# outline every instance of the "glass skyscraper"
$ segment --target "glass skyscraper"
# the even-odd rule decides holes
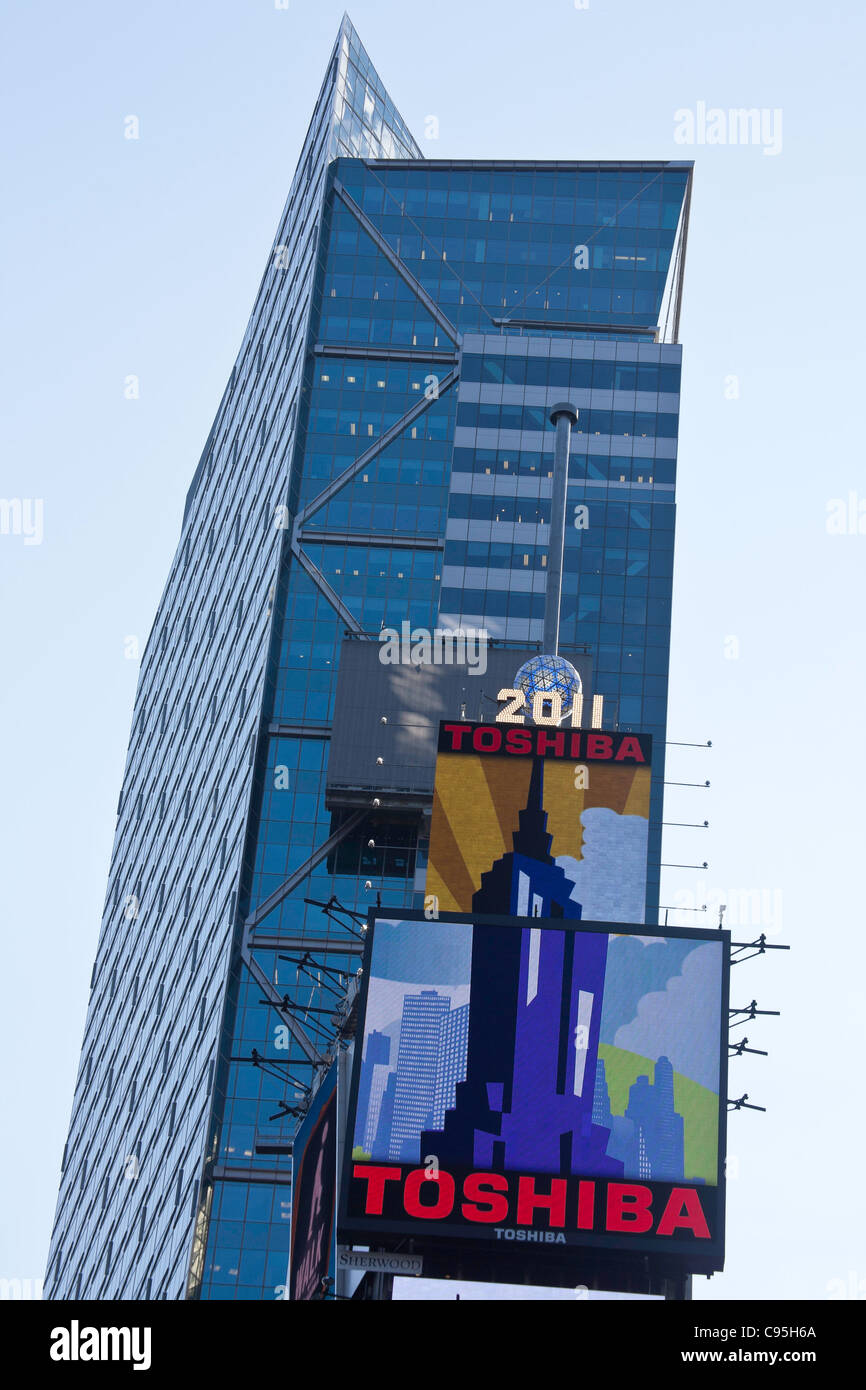
[[[424,817],[326,806],[325,782],[340,649],[345,633],[375,641],[382,627],[474,626],[525,647],[541,643],[554,436],[548,408],[566,398],[580,411],[572,439],[560,643],[592,653],[595,691],[605,696],[605,721],[655,735],[647,921],[655,920],[658,898],[680,360],[677,338],[691,176],[690,163],[426,161],[344,19],[239,354],[190,487],[178,549],[142,661],[105,906],[46,1279],[46,1298],[274,1299],[286,1282],[291,1139],[310,1087],[331,1047],[342,981],[357,969],[349,928],[319,906],[335,897],[346,909],[423,903]]]

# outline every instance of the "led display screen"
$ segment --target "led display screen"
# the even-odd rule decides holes
[[[356,1050],[341,1208],[343,1239],[381,1241],[410,1234],[422,1241],[494,1241],[504,1251],[528,1244],[567,1250],[589,1245],[665,1253],[697,1268],[721,1268],[723,1241],[723,1151],[726,1084],[728,934],[557,919],[451,914],[433,921],[412,913],[398,919],[379,912],[368,930],[364,991]]]
[[[336,1250],[337,1106],[338,1066],[336,1061],[326,1074],[296,1135],[293,1145],[292,1178],[292,1215],[289,1278],[290,1298],[294,1300],[317,1300],[333,1294],[336,1265]]]
[[[553,916],[600,921],[643,922],[645,913],[652,742],[648,735],[539,726],[443,721],[440,725],[426,890],[437,911],[507,912],[518,916]]]

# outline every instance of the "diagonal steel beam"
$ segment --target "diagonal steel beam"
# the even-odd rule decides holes
[[[352,632],[359,636],[365,635],[361,624],[302,547],[303,527],[310,516],[320,509],[370,462],[382,452],[447,390],[459,379],[459,368],[456,364],[439,382],[435,397],[424,396],[387,430],[345,470],[335,478],[296,515],[290,546],[292,553],[310,578]],[[456,328],[415,278],[339,181],[335,180],[334,191],[434,320],[452,340],[458,346],[462,340]],[[449,352],[445,360],[455,361],[455,355]],[[316,351],[324,351],[327,345],[317,344]]]
[[[427,311],[457,345],[462,341],[459,331],[443,312],[439,306],[423,288],[400,257],[396,254],[378,229],[357,204],[339,180],[334,179],[334,191],[390,263],[396,272],[410,288]]]
[[[324,595],[350,629],[357,635],[363,635],[364,631],[362,626],[327,580],[322,572],[304,552],[296,534],[291,543],[291,551],[316,586]]]
[[[244,963],[270,1003],[275,1009],[309,1060],[315,1065],[324,1063],[326,1059],[318,1050],[308,1036],[305,1030],[290,1011],[284,1008],[282,996],[252,954],[250,946],[245,942],[242,947],[241,956]]]
[[[323,506],[359,472],[388,446],[457,381],[459,372],[454,368],[442,377],[438,385],[436,396],[421,398],[368,448],[301,509],[295,520],[294,534],[296,538],[309,517]]]
[[[291,893],[316,866],[361,822],[368,813],[367,807],[357,811],[343,822],[328,838],[315,848],[307,860],[286,879],[246,920],[247,935],[260,922],[287,896]]]

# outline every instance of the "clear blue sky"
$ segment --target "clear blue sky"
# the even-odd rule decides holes
[[[710,792],[671,790],[667,820],[711,820],[710,831],[669,830],[665,860],[710,864],[708,872],[670,871],[664,902],[710,901],[753,890],[764,907],[737,934],[750,935],[778,920],[794,951],[734,970],[734,999],[783,1009],[783,1016],[743,1030],[772,1055],[735,1062],[730,1088],[769,1109],[731,1118],[728,1270],[696,1296],[822,1298],[866,1274],[864,1203],[862,825],[866,764],[861,737],[866,474],[853,406],[863,398],[862,271],[863,20],[854,4],[739,0],[708,7],[684,0],[593,0],[580,11],[571,0],[442,0],[435,7],[357,0],[349,13],[394,100],[429,157],[696,159],[682,331],[684,363],[669,737],[714,740],[712,751],[672,749],[669,777],[714,783]],[[124,640],[145,641],[179,532],[184,496],[241,338],[343,8],[339,3],[261,0],[35,5],[6,6],[0,97],[5,151],[2,259],[5,308],[1,497],[43,499],[43,543],[2,534],[2,858],[6,943],[0,976],[4,1115],[2,1277],[39,1278],[44,1267],[105,885],[137,672]],[[781,109],[782,151],[766,156],[760,146],[676,144],[675,112],[706,107]],[[855,493],[855,534],[827,533],[828,502]],[[825,1204],[809,1192],[816,1178],[838,1196]],[[140,139],[123,139],[126,116],[139,117]],[[140,399],[124,399],[124,379],[139,376]],[[438,116],[439,139],[423,140],[427,116]],[[711,923],[684,911],[670,921]]]

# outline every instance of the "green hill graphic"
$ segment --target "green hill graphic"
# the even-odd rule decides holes
[[[718,1120],[718,1097],[716,1093],[675,1071],[674,1076],[674,1107],[684,1120],[685,1178],[702,1178],[708,1184],[715,1185],[717,1180]],[[655,1064],[652,1060],[609,1044],[600,1044],[599,1055],[604,1060],[612,1114],[623,1115],[628,1102],[629,1089],[639,1075],[647,1075],[653,1083]]]

